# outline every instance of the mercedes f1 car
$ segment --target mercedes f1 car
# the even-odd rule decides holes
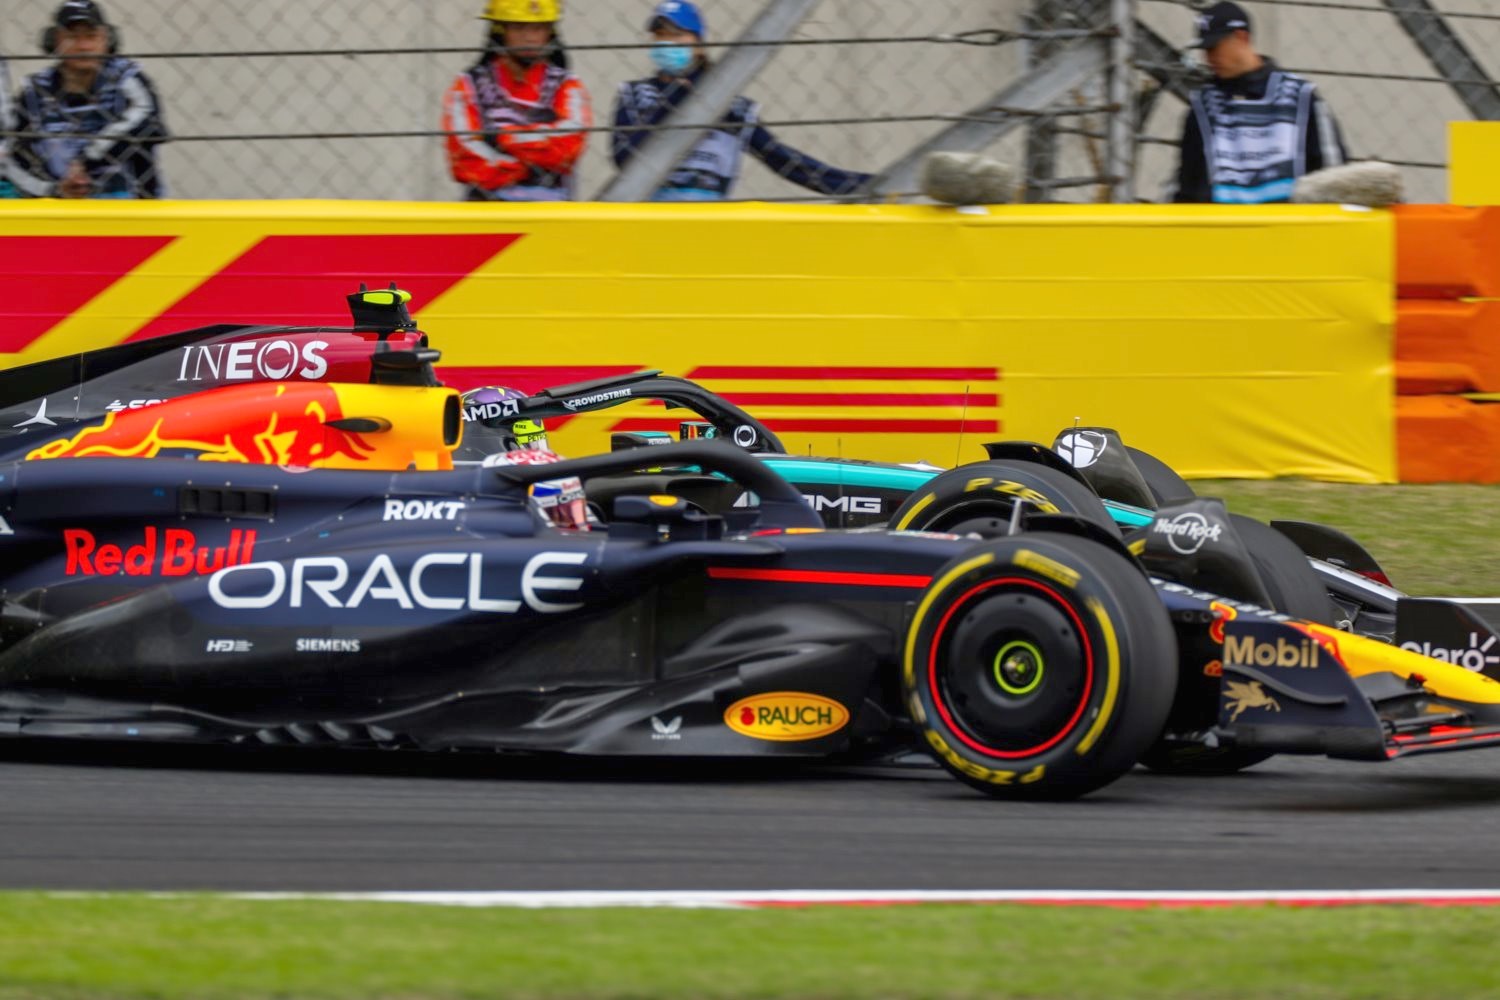
[[[902,503],[955,518],[945,531],[828,528],[777,468],[729,440],[693,440],[539,466],[454,466],[464,427],[457,393],[436,384],[433,351],[411,323],[399,292],[353,295],[353,328],[216,327],[0,372],[0,655],[0,733],[27,736],[671,756],[873,757],[918,744],[959,779],[998,797],[1073,797],[1110,782],[1144,757],[1165,766],[1231,769],[1274,750],[1375,759],[1500,741],[1500,682],[1439,655],[1421,655],[1352,631],[1304,556],[1280,533],[1199,499],[1141,512],[1142,529],[1124,536],[1096,492],[1034,445],[994,446],[992,461],[938,475]],[[603,514],[598,530],[561,530],[536,511],[529,487],[564,475],[582,478]],[[1489,630],[1465,607],[1444,602],[1409,620],[1430,648],[1447,648],[1456,627]],[[963,477],[952,500],[934,489]]]

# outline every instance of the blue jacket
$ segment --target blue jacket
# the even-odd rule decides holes
[[[853,194],[874,175],[835,168],[778,141],[759,121],[759,105],[746,97],[736,98],[719,126],[707,135],[668,178],[662,194],[669,197],[675,192],[692,192],[707,196],[729,197],[739,173],[744,151],[748,151],[780,176],[810,190],[832,196]],[[660,76],[623,83],[618,92],[611,143],[613,160],[618,167],[624,167],[653,134],[650,128],[661,123],[692,94],[693,87],[679,80]],[[704,73],[703,67],[689,75],[688,80],[695,83]]]
[[[82,161],[94,183],[96,195],[119,197],[160,197],[164,190],[154,148],[168,136],[153,86],[135,61],[116,56],[105,60],[90,95],[65,94],[59,69],[54,66],[28,76],[11,111],[17,133],[57,133],[57,138],[16,138],[12,144],[7,176],[25,196],[50,196],[74,159]]]

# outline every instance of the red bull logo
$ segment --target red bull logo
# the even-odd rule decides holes
[[[178,577],[213,573],[225,568],[252,563],[257,534],[255,530],[232,529],[227,546],[201,546],[193,530],[146,527],[140,543],[134,545],[100,544],[94,532],[84,529],[68,529],[63,532],[66,555],[66,576],[110,576],[114,575]]]
[[[95,457],[154,457],[165,451],[194,451],[199,461],[316,467],[340,461],[364,464],[377,449],[358,434],[328,425],[344,416],[337,391],[329,385],[256,384],[223,388],[179,398],[148,408],[110,412],[100,425],[87,428],[74,436],[48,443],[28,453],[28,460]]]

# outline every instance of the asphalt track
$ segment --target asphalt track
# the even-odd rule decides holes
[[[1072,804],[1023,804],[989,801],[936,771],[639,764],[549,764],[484,757],[423,758],[399,754],[227,752],[0,743],[0,888],[292,891],[456,890],[1093,889],[1150,890],[1489,888],[1500,886],[1494,831],[1500,827],[1500,754],[1456,753],[1380,766],[1287,758],[1229,778],[1183,779],[1138,770],[1104,791]]]

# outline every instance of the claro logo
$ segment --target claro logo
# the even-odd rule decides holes
[[[328,364],[323,353],[329,346],[326,341],[316,340],[298,344],[286,339],[262,342],[247,342],[184,346],[178,382],[223,381],[227,382],[261,380],[268,381],[288,380],[294,377],[316,381],[328,373]]]
[[[735,703],[725,712],[725,724],[735,732],[753,739],[772,741],[803,741],[816,739],[833,734],[847,725],[851,715],[841,703],[816,695],[793,692],[779,692],[751,696]]]
[[[513,614],[525,607],[542,614],[563,613],[583,605],[555,599],[582,588],[582,577],[548,575],[550,567],[576,567],[587,561],[587,553],[544,552],[530,558],[519,578],[520,599],[487,597],[483,592],[485,572],[482,554],[469,552],[435,552],[421,556],[407,569],[398,569],[388,555],[377,555],[355,582],[347,561],[340,557],[305,557],[287,562],[259,562],[223,569],[209,578],[209,594],[216,605],[232,610],[257,610],[275,607],[357,609],[368,603],[381,602],[406,610],[417,609]]]

